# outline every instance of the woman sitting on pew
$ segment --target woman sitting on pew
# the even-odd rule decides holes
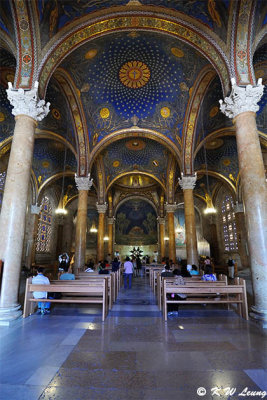
[[[217,281],[216,275],[212,273],[212,269],[211,265],[206,265],[205,272],[206,273],[202,276],[201,280],[206,281]]]
[[[191,274],[190,273],[187,269],[187,265],[182,265],[181,270],[181,276],[184,277],[191,277]]]
[[[109,274],[109,270],[106,269],[106,263],[104,262],[103,261],[100,265],[99,275],[100,274]]]

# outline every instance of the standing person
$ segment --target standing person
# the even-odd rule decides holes
[[[38,274],[32,278],[32,284],[49,285],[50,285],[50,282],[48,278],[44,276],[44,268],[40,267],[39,267],[37,273],[38,271]],[[42,315],[50,313],[50,307],[51,303],[47,302],[38,302],[38,313],[42,314]],[[42,292],[34,291],[32,296],[36,299],[47,299],[47,292]]]
[[[142,267],[142,263],[140,258],[141,257],[137,256],[136,261],[136,268],[137,276],[140,276],[140,272]]]
[[[119,270],[120,266],[120,262],[118,260],[116,256],[112,262],[112,272],[115,272]]]
[[[62,253],[64,254],[59,255],[59,271],[63,271],[67,272],[68,270],[69,257],[67,253]]]
[[[110,266],[112,261],[111,254],[109,253],[106,258],[107,263],[108,263]]]
[[[137,271],[136,270],[137,266],[136,262],[136,258],[133,256],[131,261],[133,265],[134,270],[134,274],[135,278],[137,275]]]
[[[127,289],[127,280],[128,282],[128,286],[130,290],[132,285],[133,265],[128,256],[127,255],[124,265],[124,288]]]
[[[234,277],[234,260],[231,258],[229,258],[227,265],[228,263],[228,274],[229,278],[233,279]]]

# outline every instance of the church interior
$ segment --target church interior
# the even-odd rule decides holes
[[[0,312],[0,400],[142,399],[146,400],[191,399],[238,399],[241,392],[247,399],[267,397],[266,340],[267,312],[267,88],[267,2],[261,0],[0,0],[0,279],[1,289]],[[49,315],[33,314],[25,318],[26,280],[42,266],[50,280],[56,279],[60,254],[67,253],[76,279],[88,264],[119,257],[123,265],[125,258],[136,253],[136,248],[149,266],[163,266],[168,259],[176,265],[196,265],[199,271],[205,260],[211,259],[214,274],[226,276],[229,288],[244,282],[248,305],[248,319],[238,316],[239,306],[216,304],[179,304],[178,317],[165,320],[143,266],[141,276],[133,277],[132,289],[120,288],[104,322],[101,318],[101,308],[98,304],[54,303]],[[228,272],[229,260],[234,262],[233,276]]]

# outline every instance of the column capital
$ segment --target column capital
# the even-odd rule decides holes
[[[33,89],[29,90],[25,90],[21,88],[17,90],[13,88],[12,83],[8,82],[7,97],[13,107],[12,114],[15,116],[22,115],[26,115],[32,118],[37,121],[41,121],[45,117],[46,117],[49,111],[50,103],[45,103],[45,101],[39,99],[38,94],[38,87],[39,83],[36,81]]]
[[[264,85],[262,85],[262,79],[258,79],[257,85],[255,86],[250,85],[244,86],[237,86],[234,78],[231,79],[232,87],[231,95],[223,100],[219,100],[220,105],[220,109],[226,116],[230,118],[234,118],[241,113],[246,112],[254,112],[256,113],[259,109],[258,103],[263,95]]]
[[[31,205],[31,214],[39,215],[41,208],[41,207],[36,204],[32,204],[34,205]]]
[[[176,211],[178,206],[176,203],[172,204],[165,203],[165,209],[167,213],[172,213]]]
[[[108,225],[113,225],[115,221],[115,218],[113,217],[108,217],[107,220]]]
[[[108,206],[108,204],[106,203],[102,204],[96,203],[96,207],[99,214],[101,213],[105,214],[107,210]]]
[[[75,174],[75,180],[76,186],[79,191],[82,190],[90,190],[91,187],[93,182],[93,179],[90,179],[90,172],[87,177],[85,176],[77,176],[77,174]]]
[[[159,217],[157,217],[157,220],[160,225],[165,225],[165,218]]]
[[[181,178],[178,178],[179,184],[183,190],[188,189],[194,189],[196,183],[197,177],[197,173],[196,173],[193,175],[184,175],[182,172],[181,174]]]
[[[235,213],[239,213],[244,212],[244,208],[242,203],[238,203],[238,202],[234,204],[234,211]]]

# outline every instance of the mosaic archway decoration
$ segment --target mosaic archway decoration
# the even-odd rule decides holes
[[[193,151],[194,135],[196,127],[197,119],[199,112],[200,106],[207,89],[212,80],[215,76],[215,72],[208,67],[202,71],[193,88],[189,104],[186,112],[185,121],[183,132],[183,163],[184,173],[188,174],[192,174],[193,170]]]
[[[55,79],[59,82],[64,92],[68,102],[70,105],[70,109],[72,112],[72,116],[74,123],[78,145],[78,172],[79,176],[87,175],[88,171],[87,158],[88,160],[89,146],[88,141],[86,119],[84,115],[83,107],[79,97],[77,94],[77,89],[74,84],[74,83],[69,75],[64,69],[58,68],[54,75]],[[57,118],[57,114],[55,114],[55,118]]]
[[[168,20],[166,15],[164,18],[153,15],[141,15],[133,11],[131,15],[125,15],[108,18],[100,21],[94,22],[86,26],[83,25],[70,32],[62,39],[54,44],[48,43],[43,51],[43,58],[40,64],[38,73],[40,85],[40,93],[44,95],[50,77],[55,69],[66,56],[71,53],[74,49],[90,40],[108,33],[125,30],[143,30],[160,32],[171,35],[188,43],[208,58],[218,73],[225,89],[229,83],[229,73],[230,67],[226,56],[220,47],[217,45],[215,40],[209,40],[205,33],[200,34],[199,29],[195,28],[188,22],[177,19],[177,22]],[[133,70],[131,76],[137,76],[137,70]],[[149,76],[147,71],[147,77]]]

